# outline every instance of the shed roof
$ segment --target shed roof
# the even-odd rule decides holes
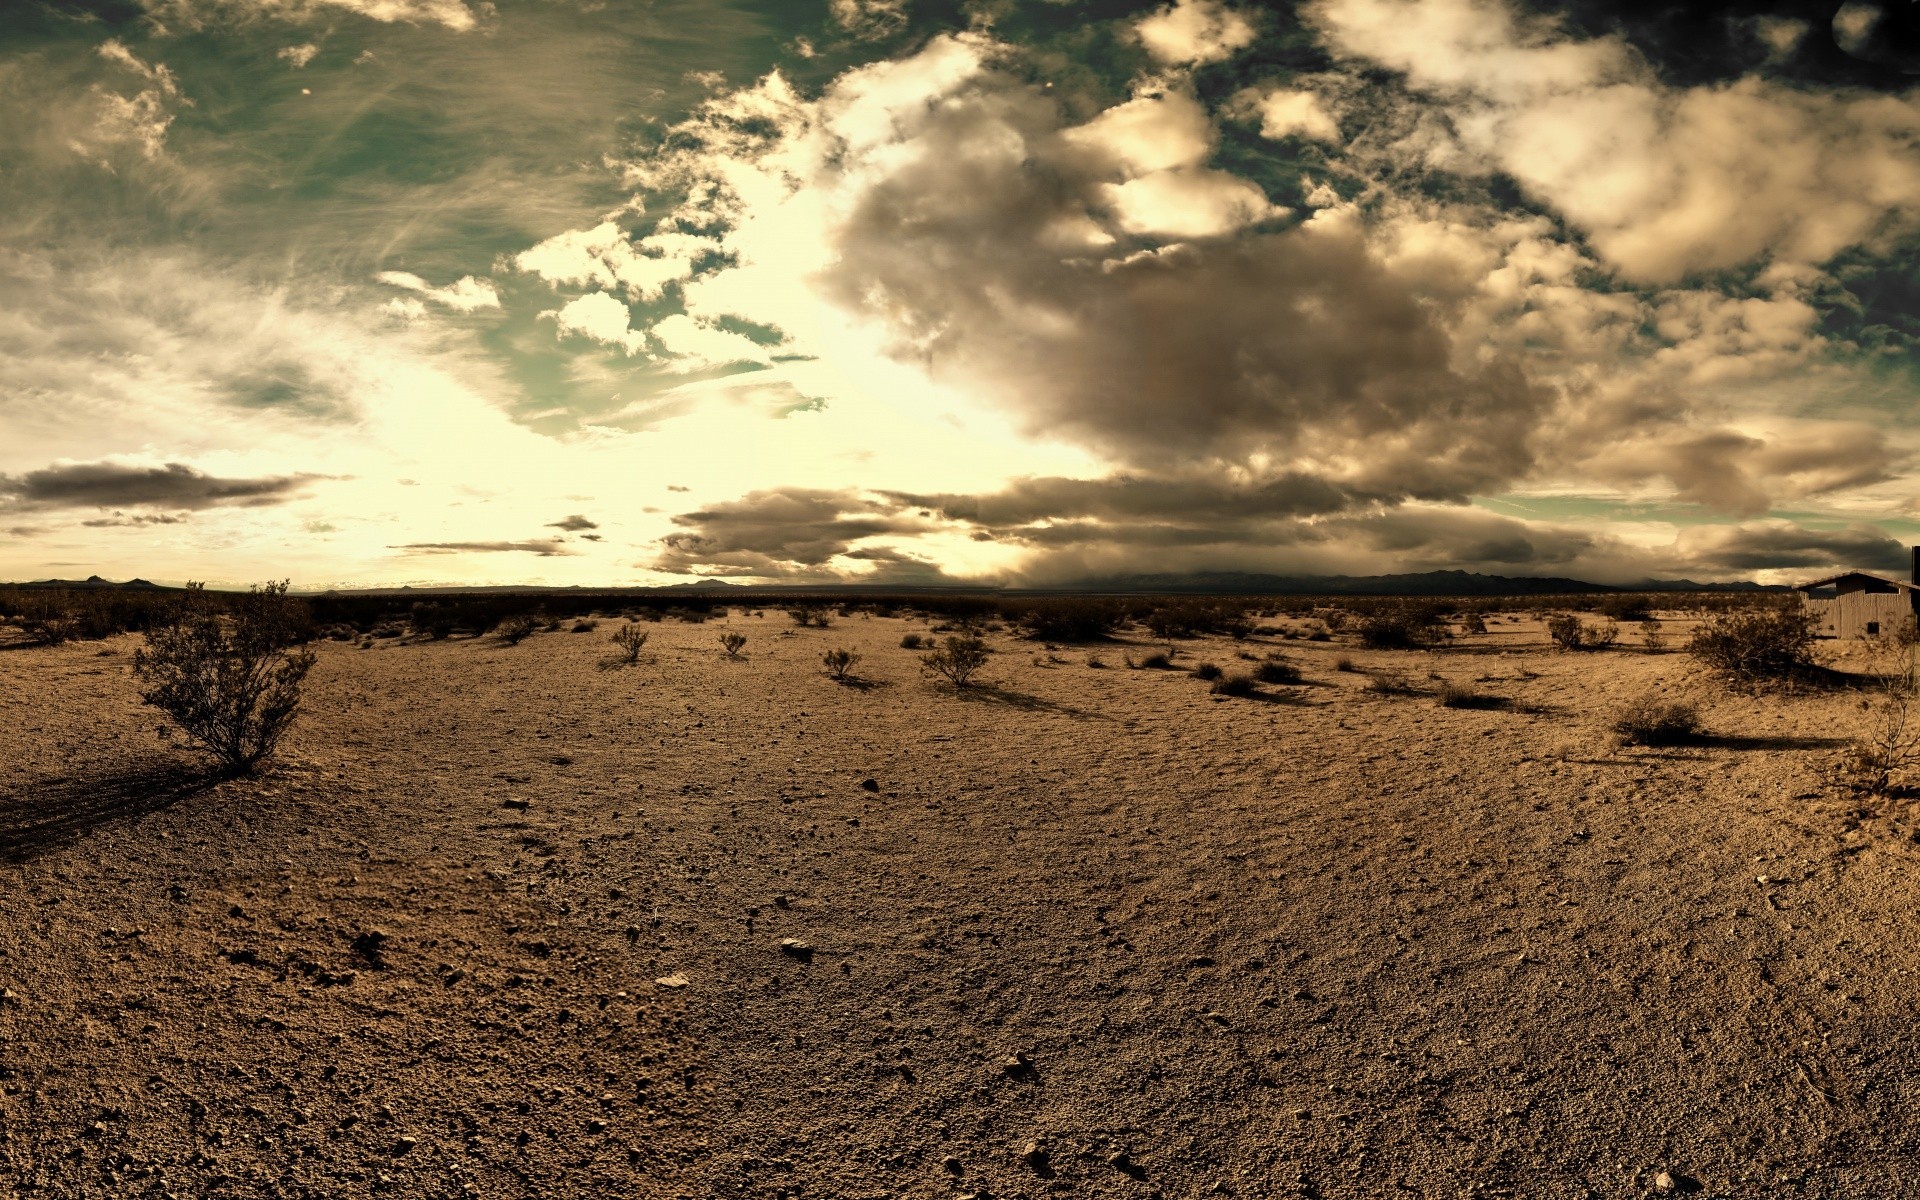
[[[1856,578],[1870,581],[1907,591],[1920,590],[1920,586],[1908,581],[1895,580],[1860,571],[1848,571],[1806,583],[1794,585],[1794,590],[1806,591],[1816,588],[1834,585],[1841,581]]]

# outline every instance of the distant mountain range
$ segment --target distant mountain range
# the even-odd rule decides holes
[[[1615,587],[1562,577],[1511,577],[1445,570],[1369,576],[1325,575],[1291,576],[1230,572],[1111,576],[1046,588],[996,588],[912,585],[740,585],[717,579],[704,579],[657,587],[577,587],[468,586],[335,589],[329,594],[352,595],[514,594],[586,592],[651,594],[725,591],[742,596],[983,593],[1006,594],[1120,594],[1438,596],[1526,596],[1640,592],[1752,592],[1784,590],[1750,583],[1700,583],[1689,580],[1649,580]],[[9,587],[175,591],[137,578],[120,584],[93,575],[84,581],[44,580]]]
[[[137,578],[124,582],[116,582],[94,575],[82,581],[52,579],[5,585],[15,587],[77,590],[92,589],[151,591],[171,591],[180,589],[168,588]]]

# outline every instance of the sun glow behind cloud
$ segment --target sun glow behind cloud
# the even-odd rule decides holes
[[[162,26],[134,27],[69,54],[79,106],[32,149],[23,225],[0,259],[21,319],[0,336],[0,378],[16,398],[0,415],[0,526],[13,526],[0,574],[106,573],[341,582],[639,582],[680,577],[1036,580],[1183,570],[1367,571],[1436,566],[1609,577],[1797,571],[1813,560],[1882,566],[1898,543],[1869,524],[1911,511],[1908,344],[1899,316],[1845,325],[1849,280],[1910,247],[1919,181],[1902,149],[1920,123],[1910,94],[1790,88],[1757,73],[1699,86],[1672,82],[1622,36],[1591,37],[1493,0],[1320,0],[1300,6],[1300,30],[1215,0],[1141,6],[1102,28],[1120,70],[1066,92],[1035,72],[1046,57],[1005,28],[925,29],[908,4],[843,4],[792,63],[719,82],[687,63],[671,79],[687,98],[598,143],[571,196],[491,167],[484,122],[461,162],[428,163],[430,114],[393,109],[402,55],[515,30],[533,55],[559,10],[418,0],[154,2],[163,23],[265,44],[288,106],[390,81],[337,114],[306,163],[304,219],[335,248],[286,273],[238,143],[270,137],[194,94],[221,64],[190,60]],[[19,480],[91,465],[308,482],[251,504],[30,504]],[[89,173],[168,210],[151,228],[58,226],[61,193]],[[1239,61],[1263,36],[1305,38],[1321,69],[1260,75]],[[222,252],[177,230],[212,214],[256,240]],[[341,241],[345,214],[378,214],[386,232],[370,244]],[[1530,516],[1526,497],[1583,497],[1584,511]],[[413,153],[362,160],[404,133]],[[1514,204],[1486,185],[1499,174],[1528,197]]]

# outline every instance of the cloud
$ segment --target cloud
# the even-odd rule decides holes
[[[1872,525],[1856,524],[1839,529],[1811,530],[1787,520],[1772,520],[1728,526],[1697,526],[1682,530],[1676,544],[1677,559],[1683,564],[1698,564],[1715,571],[1734,572],[1804,568],[1808,570],[1851,569],[1903,573],[1909,565],[1909,548]]]
[[[1171,65],[1201,65],[1222,61],[1253,42],[1257,32],[1248,18],[1213,0],[1178,0],[1135,23],[1134,34],[1150,55],[1159,62]]]
[[[98,82],[89,86],[86,96],[87,124],[72,136],[69,145],[76,154],[111,170],[115,151],[132,150],[142,159],[150,161],[160,158],[177,108],[192,103],[181,94],[177,81],[165,65],[146,63],[120,40],[110,39],[98,47],[98,56],[139,80],[139,87],[129,96]]]
[[[1575,40],[1546,18],[1523,17],[1504,0],[1313,0],[1306,10],[1336,53],[1404,73],[1410,86],[1438,100],[1453,132],[1451,144],[1406,145],[1401,155],[1455,170],[1503,171],[1589,237],[1603,259],[1629,279],[1657,284],[1758,262],[1822,264],[1852,247],[1888,245],[1920,224],[1920,163],[1910,149],[1920,130],[1920,103],[1910,96],[1814,92],[1751,76],[1728,83],[1688,88],[1667,86],[1626,42],[1617,37]]]
[[[875,40],[897,34],[906,27],[908,0],[830,0],[830,15],[835,24],[858,38],[869,40]]]
[[[782,578],[847,574],[831,566],[834,559],[855,558],[855,543],[887,535],[910,535],[925,529],[924,522],[902,514],[899,503],[863,495],[853,490],[792,489],[759,490],[735,500],[671,518],[683,530],[660,539],[661,552],[652,565],[657,569],[678,574],[723,575]],[[863,546],[859,549],[869,562],[876,547]]]
[[[1341,142],[1339,125],[1319,95],[1310,91],[1282,88],[1272,88],[1265,91],[1249,89],[1237,94],[1229,103],[1229,111],[1235,115],[1259,120],[1261,137],[1275,140],[1294,137],[1334,144]]]
[[[498,289],[490,282],[471,276],[466,276],[443,288],[434,288],[418,275],[399,271],[382,271],[375,277],[381,282],[418,293],[427,300],[462,313],[470,313],[483,308],[497,309],[501,306]]]
[[[557,311],[541,314],[554,320],[561,336],[581,336],[597,342],[620,347],[629,355],[643,352],[647,344],[646,333],[630,328],[631,314],[626,304],[605,292],[593,292],[574,298]]]
[[[576,532],[597,529],[599,524],[582,515],[575,514],[558,521],[549,523],[549,527],[557,528],[569,532]]]
[[[499,553],[528,553],[543,557],[571,556],[575,552],[567,548],[565,543],[557,539],[515,541],[465,541],[406,543],[392,548],[418,554]]]
[[[283,47],[276,56],[296,69],[304,68],[319,54],[319,47],[311,43]]]
[[[660,300],[668,286],[691,276],[693,258],[704,246],[698,240],[664,230],[636,243],[618,225],[608,220],[588,230],[563,232],[513,256],[515,268],[539,276],[551,283],[586,287],[623,288],[631,300]]]
[[[0,476],[0,496],[12,510],[65,508],[155,506],[181,509],[203,509],[228,505],[255,506],[283,503],[320,476],[302,475],[248,479],[215,477],[178,462],[152,466],[110,461],[84,463],[64,462],[16,476]]]
[[[139,527],[173,525],[185,523],[187,519],[186,515],[158,514],[136,514],[132,515],[117,512],[108,517],[81,521],[81,526],[91,528],[124,527]]]
[[[462,0],[135,0],[159,19],[195,29],[217,26],[223,21],[274,19],[295,22],[317,20],[345,12],[385,23],[436,24],[455,31],[473,30],[479,25],[474,11]]]

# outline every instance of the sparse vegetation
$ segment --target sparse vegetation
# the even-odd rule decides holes
[[[818,605],[803,605],[788,609],[788,615],[797,627],[829,628],[833,622],[832,614],[828,608]]]
[[[1688,652],[1707,666],[1735,680],[1747,682],[1784,681],[1813,669],[1814,618],[1791,604],[1761,608],[1749,608],[1716,613],[1700,626],[1688,644]]]
[[[595,632],[598,627],[598,622],[593,619],[582,619],[575,622],[570,631],[576,634]]]
[[[719,640],[726,657],[734,659],[741,659],[741,651],[747,641],[747,636],[731,631],[720,635]]]
[[[1545,626],[1550,638],[1558,649],[1569,651],[1591,651],[1605,649],[1613,645],[1618,638],[1618,626],[1610,619],[1600,624],[1590,625],[1582,621],[1579,616],[1569,613],[1559,613],[1546,617]]]
[[[852,668],[860,659],[859,655],[845,648],[837,648],[824,653],[822,660],[825,671],[836,682],[847,682],[851,677]]]
[[[1844,782],[1858,790],[1878,795],[1892,795],[1905,786],[1920,762],[1920,664],[1916,664],[1916,630],[1910,620],[1892,633],[1870,644],[1879,695],[1863,705],[1867,715],[1865,731],[1850,743],[1840,765]]]
[[[1203,680],[1216,681],[1223,677],[1224,672],[1218,665],[1210,662],[1204,662],[1195,666],[1192,670],[1193,675]]]
[[[915,633],[909,633],[903,636],[899,644],[903,649],[916,650],[921,649],[926,642],[922,635]]]
[[[1136,661],[1130,654],[1126,660],[1129,668],[1169,670],[1174,669],[1173,655],[1170,649],[1149,652]]]
[[[1505,702],[1503,698],[1481,692],[1469,685],[1452,682],[1443,682],[1435,695],[1440,706],[1453,709],[1484,709],[1501,707]]]
[[[1447,632],[1438,609],[1428,605],[1401,604],[1380,609],[1362,616],[1356,627],[1360,643],[1369,649],[1413,649],[1430,647],[1445,640]]]
[[[493,628],[496,635],[508,645],[517,645],[539,628],[539,623],[531,614],[517,613],[504,618]]]
[[[1291,685],[1301,683],[1302,673],[1299,668],[1292,663],[1280,658],[1271,658],[1258,664],[1253,670],[1254,678],[1261,683]]]
[[[972,685],[975,674],[986,664],[989,652],[985,642],[976,637],[965,635],[954,635],[946,638],[943,645],[922,657],[923,669],[947,680],[957,688],[966,688]]]
[[[1487,633],[1487,627],[1484,619],[1479,612],[1468,611],[1462,619],[1462,627],[1464,632],[1471,635],[1481,635]]]
[[[612,635],[610,640],[620,651],[611,661],[616,665],[632,665],[637,663],[641,652],[649,639],[649,632],[637,624],[629,623],[624,625]]]
[[[1339,672],[1348,673],[1354,672],[1357,668],[1353,660],[1347,656],[1340,656],[1334,660],[1334,669]]]
[[[313,651],[293,645],[302,625],[296,604],[288,599],[286,580],[258,587],[231,602],[227,615],[201,601],[194,584],[172,622],[148,631],[146,646],[135,654],[134,671],[143,682],[142,701],[165,712],[194,745],[213,756],[230,774],[249,774],[274,752],[297,713],[303,681],[316,660]]]
[[[1654,747],[1679,745],[1698,738],[1702,731],[1702,722],[1696,707],[1688,703],[1664,700],[1656,694],[1649,693],[1630,700],[1617,712],[1610,726],[1624,744]]]
[[[1234,697],[1249,697],[1258,693],[1256,682],[1252,674],[1245,672],[1235,672],[1222,675],[1214,680],[1210,689],[1212,694]]]
[[[1082,642],[1099,640],[1110,636],[1127,617],[1127,608],[1122,602],[1094,597],[1060,597],[1030,601],[1009,610],[1008,617],[1025,637],[1036,640],[1060,642]]]

